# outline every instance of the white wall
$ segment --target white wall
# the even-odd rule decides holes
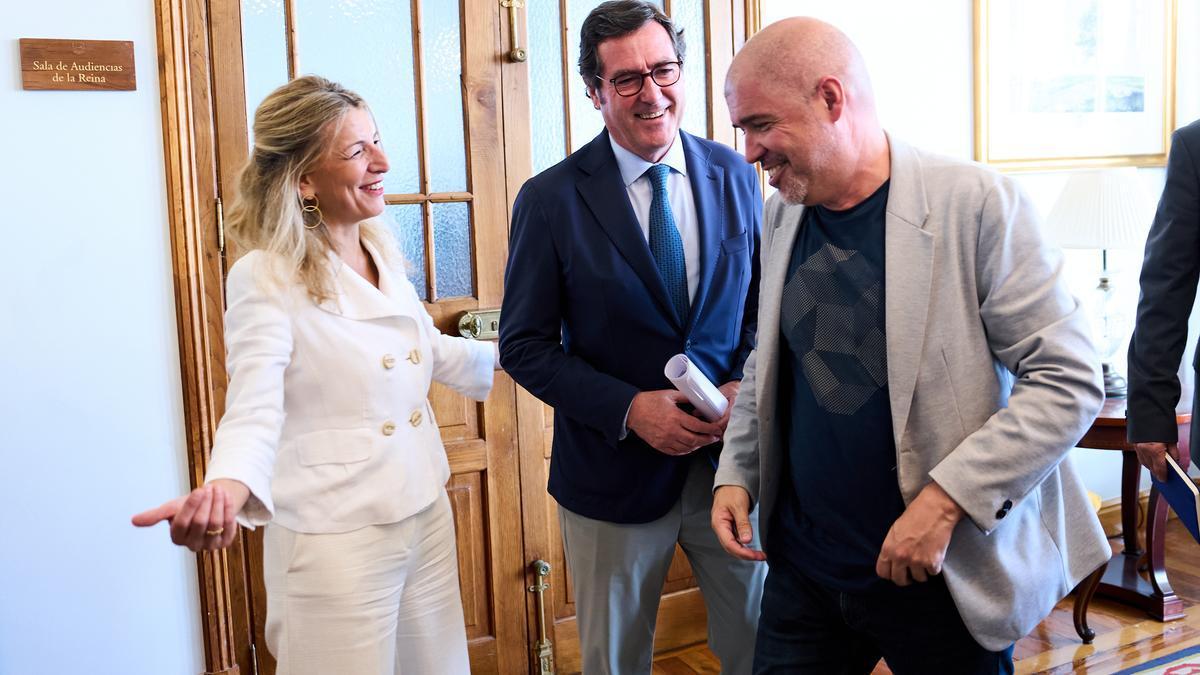
[[[179,361],[166,210],[154,5],[144,0],[44,0],[0,3],[0,202],[5,260],[0,266],[0,617],[0,675],[87,673],[188,674],[203,671],[194,555],[170,545],[165,529],[134,530],[129,516],[187,488]],[[27,92],[20,89],[19,37],[133,40],[138,90],[131,92]]]
[[[808,15],[830,22],[854,40],[865,58],[876,90],[881,119],[889,131],[922,148],[970,160],[973,154],[973,3],[963,0],[928,0],[919,3],[884,0],[762,0],[763,25],[789,16]],[[1187,38],[1200,32],[1200,0],[1178,0],[1177,121],[1178,127],[1200,117],[1200,42]],[[1090,489],[1107,499],[1120,495],[1120,453],[1077,449],[1073,455]],[[1141,251],[1128,251],[1109,254],[1109,265],[1130,317],[1135,313]],[[1101,260],[1097,251],[1066,251],[1067,278],[1074,292],[1083,296],[1096,285]],[[1049,212],[1067,176],[1067,172],[1018,174],[1020,180],[1043,215]],[[1148,191],[1157,196],[1163,184],[1163,169],[1141,169]],[[1183,363],[1190,364],[1200,318],[1194,313],[1189,352]],[[1123,349],[1117,365],[1124,372]],[[1190,368],[1182,368],[1182,374],[1190,380]]]

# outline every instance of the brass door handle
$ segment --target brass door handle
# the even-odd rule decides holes
[[[528,56],[526,49],[520,47],[517,32],[517,25],[516,14],[517,10],[525,7],[525,0],[501,0],[500,5],[508,10],[509,28],[512,47],[507,53],[508,59],[513,62],[523,62],[527,60]]]
[[[478,310],[474,312],[465,312],[458,321],[458,327],[460,335],[469,339],[488,340],[498,338],[498,326],[501,310],[496,309],[492,310]]]

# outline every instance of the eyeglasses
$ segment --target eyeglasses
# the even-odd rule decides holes
[[[662,63],[650,71],[641,73],[628,73],[606,80],[611,84],[618,95],[625,97],[631,97],[637,95],[643,88],[646,77],[650,77],[657,86],[665,88],[675,84],[680,78],[682,61]],[[604,79],[597,76],[597,79]]]

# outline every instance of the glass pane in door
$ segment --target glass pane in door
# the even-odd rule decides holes
[[[415,288],[420,299],[428,301],[428,291],[427,286],[424,231],[422,215],[422,206],[418,204],[388,205],[383,220],[390,228],[403,254],[408,278]]]
[[[527,20],[529,40],[528,58],[531,120],[532,170],[537,174],[564,158],[566,154],[564,94],[563,89],[563,73],[561,15],[559,2],[531,2],[527,4]],[[568,77],[575,72],[569,69]]]
[[[467,190],[465,147],[463,128],[462,71],[459,5],[457,1],[437,0],[422,3],[423,21],[422,41],[424,50],[423,67],[425,78],[426,116],[426,136],[430,144],[428,155],[429,167],[430,192],[459,192]]]
[[[708,137],[709,133],[707,120],[708,94],[706,75],[705,14],[704,3],[700,0],[674,0],[671,4],[672,20],[682,29],[685,42],[685,54],[683,72],[683,79],[686,95],[686,102],[681,126],[686,131],[698,137]]]
[[[285,25],[284,0],[244,0],[241,8],[245,95],[250,141],[253,141],[253,114],[266,95],[288,81],[287,50]]]
[[[473,295],[471,229],[469,204],[465,203],[433,203],[432,212],[436,274],[435,283],[436,293],[435,300]]]
[[[570,152],[573,152],[589,142],[604,128],[602,117],[586,94],[586,88],[578,72],[579,44],[580,29],[589,12],[600,4],[602,0],[568,0],[566,22],[566,61],[569,72],[568,77],[567,96],[570,114],[571,144]]]
[[[409,0],[337,0],[330,2],[296,2],[296,36],[299,73],[320,75],[341,83],[364,97],[372,109],[392,167],[384,179],[385,193],[420,193],[419,168],[419,147],[417,143],[412,26],[412,9]]]

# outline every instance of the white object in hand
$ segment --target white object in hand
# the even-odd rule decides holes
[[[683,354],[678,354],[669,360],[664,369],[664,374],[679,391],[685,394],[694,407],[710,422],[716,421],[722,417],[728,405],[728,400],[698,368]]]

